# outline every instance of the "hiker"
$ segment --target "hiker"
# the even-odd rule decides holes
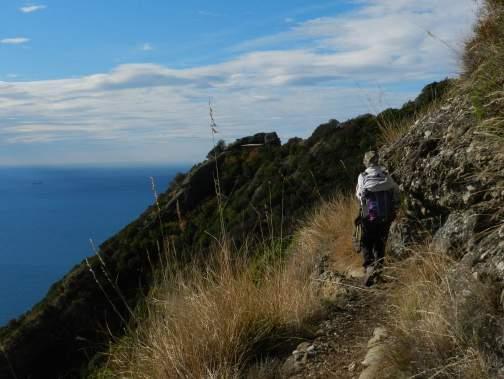
[[[356,191],[356,195],[359,200],[361,207],[360,216],[358,219],[362,228],[360,247],[364,260],[364,268],[365,272],[364,285],[369,286],[379,279],[383,265],[385,250],[385,246],[391,224],[395,217],[400,205],[400,196],[399,187],[386,170],[378,165],[379,157],[377,152],[370,151],[365,154],[363,163],[367,169],[359,175]]]

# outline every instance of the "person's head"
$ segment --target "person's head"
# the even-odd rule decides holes
[[[377,152],[375,151],[369,151],[365,153],[363,162],[366,168],[372,167],[373,166],[377,166],[379,161],[379,156]]]

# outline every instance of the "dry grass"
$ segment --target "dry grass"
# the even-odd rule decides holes
[[[378,120],[379,124],[379,130],[378,143],[381,145],[390,146],[402,138],[411,128],[414,123],[414,119],[408,119],[396,121],[391,121],[383,119]]]
[[[252,366],[248,377],[265,377],[267,371],[273,376],[278,362],[270,359],[271,355],[285,348],[292,349],[303,337],[308,335],[314,318],[323,309],[317,286],[312,283],[312,275],[321,254],[333,251],[333,261],[342,260],[338,264],[343,271],[347,265],[360,265],[360,259],[351,250],[351,221],[357,212],[355,202],[345,197],[340,197],[321,206],[298,232],[287,259],[277,261],[274,266],[260,272],[259,279],[257,268],[239,253],[224,246],[205,264],[194,264],[184,269],[170,267],[148,298],[143,313],[140,318],[144,320],[137,330],[121,340],[110,354],[107,365],[97,376],[103,378],[113,377],[146,378],[242,378]]]
[[[387,378],[394,377],[392,373],[403,372],[407,377],[424,378],[487,378],[490,374],[492,355],[493,320],[496,313],[495,289],[474,279],[470,274],[459,267],[456,272],[453,268],[455,264],[447,257],[424,248],[394,269],[399,285],[391,294],[391,311],[393,322],[391,344],[387,359],[382,369],[382,377]]]
[[[308,320],[318,308],[317,296],[306,272],[311,264],[308,257],[297,260],[296,264],[279,265],[264,276],[258,284],[254,273],[248,270],[245,260],[231,261],[229,252],[225,248],[216,260],[201,271],[199,265],[167,277],[171,278],[154,291],[149,300],[148,311],[143,324],[134,335],[124,340],[115,350],[111,356],[108,369],[114,373],[113,377],[148,378],[238,378],[253,360],[266,356],[291,339],[303,335]]]
[[[430,103],[414,113],[411,117],[409,117],[398,119],[388,119],[385,117],[378,117],[379,130],[378,141],[379,145],[386,146],[391,146],[401,139],[405,135],[406,135],[419,120],[436,112],[436,111],[440,106],[442,102],[443,96],[436,95],[436,96]]]
[[[355,198],[351,195],[340,195],[331,200],[324,203],[314,211],[300,230],[297,235],[295,242],[298,250],[302,251],[306,254],[313,256],[324,254],[329,256],[332,271],[343,273],[359,269],[362,265],[362,258],[353,251],[352,242],[353,221],[358,214],[359,205]]]

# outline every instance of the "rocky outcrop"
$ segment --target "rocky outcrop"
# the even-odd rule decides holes
[[[443,224],[435,233],[432,240],[433,248],[440,253],[446,254],[456,259],[461,259],[465,252],[468,252],[474,242],[474,233],[478,219],[478,215],[472,210],[467,211],[455,211],[450,213]]]
[[[260,146],[263,145],[276,146],[280,146],[281,144],[280,138],[278,137],[277,133],[273,132],[271,133],[258,133],[252,136],[241,138],[237,140],[233,143],[228,146],[227,149],[228,150],[238,149],[244,146],[251,145],[256,145]]]
[[[403,216],[391,228],[389,248],[397,257],[402,258],[415,249],[416,244],[429,243],[432,249],[453,259],[450,269],[450,296],[457,300],[457,312],[467,318],[471,336],[479,341],[481,347],[489,357],[487,361],[490,377],[502,377],[504,349],[501,338],[504,322],[501,309],[497,311],[498,295],[502,306],[504,295],[503,287],[504,279],[504,149],[501,138],[490,136],[481,129],[482,120],[477,114],[471,97],[458,85],[441,101],[427,113],[420,116],[407,133],[392,145],[382,149],[382,163],[388,167],[400,185],[403,195]],[[489,301],[471,290],[479,285],[488,287],[493,313],[484,310],[484,301]]]
[[[419,230],[431,236],[437,249],[458,259],[469,253],[473,255],[478,251],[487,252],[486,258],[492,257],[496,260],[495,270],[504,257],[501,228],[504,221],[504,152],[502,146],[498,142],[481,135],[470,100],[465,96],[455,96],[447,99],[435,109],[417,120],[409,132],[393,145],[382,151],[383,160],[399,183],[404,194],[404,200],[407,217],[402,220],[399,226],[395,227],[391,243],[400,245],[404,237],[399,236],[397,230],[410,235],[419,234]]]
[[[162,213],[171,213],[173,216],[177,206],[179,207],[179,211],[187,212],[193,209],[199,204],[215,192],[215,188],[214,179],[216,171],[216,161],[212,159],[204,162],[204,163],[197,165],[187,174],[182,182],[176,188],[162,208]],[[218,166],[222,165],[223,157],[222,155],[217,158],[217,164]]]

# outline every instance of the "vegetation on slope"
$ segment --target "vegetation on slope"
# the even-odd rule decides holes
[[[504,0],[486,0],[478,23],[475,29],[475,35],[467,44],[463,59],[465,72],[462,83],[464,87],[469,93],[478,118],[481,122],[482,133],[504,139],[504,113],[503,109],[504,101]]]
[[[453,86],[453,80],[446,80],[439,82],[435,82],[426,86],[414,102],[407,102],[400,111],[392,109],[387,110],[378,115],[377,120],[379,127],[379,132],[377,141],[379,146],[391,146],[407,133],[415,123],[418,120],[423,116],[433,112],[438,107],[446,93],[450,91]]]
[[[79,265],[52,288],[47,297],[30,312],[0,331],[3,354],[0,358],[0,376],[37,377],[76,376],[96,353],[108,349],[109,331],[115,336],[126,335],[112,351],[104,370],[136,377],[170,377],[173,373],[235,377],[246,371],[251,364],[268,358],[268,354],[306,331],[321,305],[308,281],[314,259],[322,250],[341,254],[332,264],[355,265],[354,258],[344,253],[349,245],[349,232],[341,225],[351,225],[350,204],[345,208],[340,200],[322,206],[310,224],[292,238],[299,221],[314,204],[353,187],[364,150],[376,147],[380,127],[384,143],[394,145],[406,136],[421,145],[415,160],[402,149],[389,156],[404,158],[389,161],[399,172],[439,153],[440,137],[414,134],[411,127],[416,117],[430,117],[421,112],[451,86],[447,81],[426,87],[419,98],[398,110],[388,110],[377,116],[367,115],[342,123],[333,120],[319,127],[308,140],[293,139],[281,146],[278,140],[253,149],[241,147],[248,141],[240,141],[227,147],[220,143],[216,161],[210,159],[196,166],[187,174],[179,175],[155,206],[100,247],[101,261],[97,256]],[[487,376],[493,358],[483,337],[489,334],[492,323],[487,320],[495,315],[495,302],[487,287],[462,270],[455,282],[464,285],[461,294],[454,295],[453,263],[446,258],[424,253],[421,259],[414,256],[398,270],[399,286],[395,298],[397,316],[388,368],[395,365],[405,372],[420,376],[457,377],[463,372],[469,377]],[[465,71],[452,96],[468,94],[482,135],[502,138],[504,68],[504,4],[502,0],[487,0],[485,9],[464,57]],[[441,207],[440,190],[434,184],[421,193],[412,181],[404,184],[412,201],[406,205],[408,216],[445,222],[451,209],[463,210],[465,200],[449,198]],[[221,251],[221,260],[203,267],[199,262],[208,261],[218,247],[213,237],[220,234],[219,211],[214,187],[215,167],[219,168],[224,207],[223,216],[229,243]],[[158,266],[165,267],[164,281],[151,289]],[[159,264],[164,258],[162,253],[169,245],[174,266]],[[450,185],[463,187],[442,189],[456,193],[468,183],[451,181]],[[474,205],[486,195],[482,190],[468,198]],[[137,323],[130,310],[141,303],[135,312],[146,319]],[[439,173],[432,166],[428,174],[449,176],[455,172]],[[467,303],[460,303],[465,290],[470,292]],[[479,232],[496,226],[485,221]],[[286,260],[276,259],[286,251],[291,252]],[[280,243],[273,239],[281,233]],[[439,358],[451,365],[443,366]],[[146,305],[142,300],[148,292]]]
[[[230,251],[228,243],[221,246],[213,261],[174,269],[168,264],[168,271],[150,292],[140,326],[113,347],[106,366],[94,376],[101,378],[115,377],[148,378],[239,378],[255,370],[261,372],[259,377],[264,378],[273,372],[266,373],[264,362],[283,351],[290,352],[302,338],[311,336],[314,322],[322,310],[324,302],[313,281],[313,273],[322,254],[328,254],[328,248],[332,249],[334,262],[355,262],[356,255],[351,250],[351,229],[347,221],[355,216],[356,209],[351,197],[339,197],[324,204],[309,217],[306,223],[296,234],[288,252],[288,260],[276,255],[276,259],[270,260],[258,270],[257,262],[250,262],[242,252]],[[262,254],[271,255],[271,251]]]
[[[52,287],[47,297],[30,312],[0,331],[0,338],[6,353],[0,357],[0,373],[10,376],[10,364],[20,377],[58,377],[68,372],[75,376],[96,352],[106,350],[111,333],[117,336],[126,332],[125,321],[131,317],[128,308],[133,308],[148,290],[153,277],[152,266],[158,266],[161,245],[170,246],[177,252],[176,259],[183,265],[195,258],[208,256],[215,235],[219,235],[219,216],[213,181],[216,163],[210,160],[197,166],[181,180],[174,182],[168,191],[159,197],[160,215],[156,206],[151,207],[137,220],[101,246],[102,262],[96,257],[89,258],[89,267],[84,261]],[[266,234],[272,224],[277,236],[282,228],[287,237],[297,221],[310,206],[338,188],[348,188],[364,151],[374,145],[377,125],[373,116],[365,116],[342,124],[334,122],[318,129],[324,137],[313,137],[306,141],[295,140],[282,146],[272,144],[253,149],[231,147],[218,157],[222,188],[225,205],[224,216],[228,238],[240,249],[240,245],[253,245],[254,241],[261,241],[261,232]],[[105,269],[108,273],[111,281],[104,274]]]

